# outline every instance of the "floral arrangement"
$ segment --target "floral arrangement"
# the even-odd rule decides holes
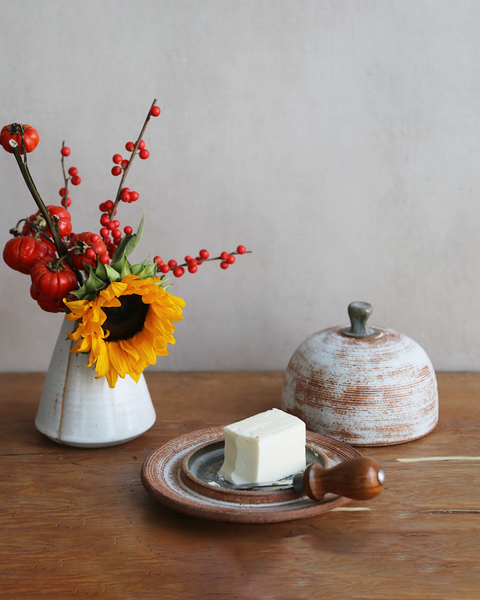
[[[147,366],[156,362],[156,356],[168,355],[167,344],[175,344],[173,323],[182,319],[183,300],[169,293],[166,276],[171,271],[176,278],[186,273],[196,273],[204,261],[219,260],[221,269],[226,269],[235,262],[236,256],[248,252],[241,244],[235,251],[212,258],[206,249],[202,249],[197,257],[185,256],[185,263],[179,264],[174,259],[164,262],[160,256],[132,265],[127,258],[140,242],[144,224],[143,216],[136,233],[129,225],[120,230],[120,223],[116,218],[120,202],[131,203],[138,200],[139,194],[125,186],[125,181],[135,157],[150,158],[143,136],[151,117],[158,117],[161,112],[154,99],[136,142],[128,141],[125,146],[131,157],[124,159],[119,153],[113,156],[112,176],[121,177],[115,199],[99,203],[101,213],[99,234],[91,232],[73,233],[69,208],[72,202],[68,185],[77,186],[82,182],[77,168],[71,165],[66,172],[65,160],[72,154],[70,148],[61,143],[61,162],[64,184],[60,190],[61,206],[45,205],[35,185],[27,164],[27,154],[36,149],[40,136],[34,127],[17,123],[4,126],[0,133],[0,143],[7,152],[13,153],[26,184],[38,208],[36,213],[22,219],[9,231],[13,236],[5,245],[3,257],[8,266],[31,277],[30,295],[42,309],[48,312],[66,312],[65,319],[75,322],[75,328],[68,336],[76,343],[70,352],[89,353],[89,367],[95,367],[97,378],[106,377],[110,387],[114,387],[119,377],[124,378],[128,373],[136,382]]]

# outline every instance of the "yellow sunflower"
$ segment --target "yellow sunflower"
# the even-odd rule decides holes
[[[152,277],[141,279],[136,275],[127,275],[121,281],[112,283],[92,300],[64,301],[71,312],[66,315],[67,320],[78,321],[76,328],[69,336],[73,341],[79,342],[70,351],[76,353],[90,353],[89,366],[95,365],[97,379],[105,376],[110,387],[114,387],[119,376],[124,378],[128,373],[137,383],[141,374],[148,365],[156,363],[156,357],[168,355],[167,343],[175,344],[173,333],[175,328],[172,322],[182,320],[183,300],[170,294],[158,285],[159,281]]]

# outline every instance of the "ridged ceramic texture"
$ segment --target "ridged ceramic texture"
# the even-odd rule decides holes
[[[438,393],[434,369],[426,353],[415,341],[391,329],[377,327],[380,335],[368,338],[353,338],[342,335],[342,328],[333,327],[314,334],[304,341],[293,355],[287,368],[282,397],[282,408],[304,420],[309,430],[331,436],[353,445],[366,446],[398,444],[420,438],[434,429],[438,421]]]
[[[88,368],[88,354],[70,354],[72,343],[67,336],[67,331],[72,327],[72,323],[64,319],[51,360],[44,385],[35,423],[38,430],[54,441],[71,446],[88,447],[106,447],[125,443],[147,431],[155,422],[156,416],[147,385],[142,373],[138,384],[128,375],[123,379],[119,378],[115,388],[110,388],[105,378],[95,379],[96,373],[93,367]]]

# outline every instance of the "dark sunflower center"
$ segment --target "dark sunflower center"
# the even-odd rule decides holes
[[[117,342],[123,340],[128,340],[138,333],[142,331],[149,308],[149,304],[144,304],[140,295],[133,294],[122,296],[118,298],[122,306],[116,307],[101,308],[105,313],[107,318],[103,325],[103,329],[110,332],[108,336],[105,340],[109,342]]]

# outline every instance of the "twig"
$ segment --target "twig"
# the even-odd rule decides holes
[[[67,251],[67,246],[62,240],[59,232],[58,225],[52,218],[45,205],[37,189],[29,172],[28,166],[23,161],[18,147],[18,143],[10,139],[9,143],[12,149],[25,182],[34,200],[43,216],[52,235],[58,254],[61,256]]]
[[[121,196],[122,189],[123,189],[125,180],[134,158],[138,149],[140,143],[142,139],[148,123],[151,117],[151,109],[157,104],[157,99],[154,99],[147,116],[139,136],[133,149],[131,155],[129,162],[123,173],[119,186],[113,207],[109,214],[110,219],[112,219],[118,206]]]

